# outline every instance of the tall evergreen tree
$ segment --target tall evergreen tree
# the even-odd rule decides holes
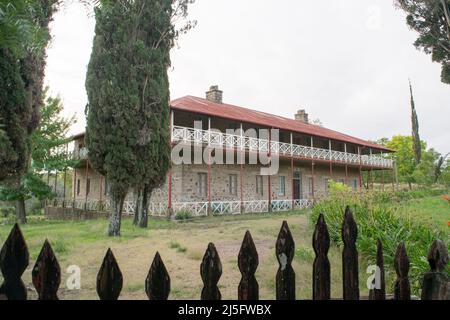
[[[21,177],[19,185],[8,186],[10,185],[0,186],[0,201],[14,201],[23,203],[28,199],[34,197],[40,200],[52,198],[54,195],[50,187],[42,180],[44,172],[54,171],[62,171],[75,165],[77,161],[70,159],[67,155],[66,145],[71,139],[66,137],[70,127],[75,121],[74,117],[68,118],[61,117],[63,106],[59,97],[54,98],[48,95],[45,89],[46,102],[40,109],[40,122],[38,128],[31,134],[31,153],[32,163],[26,174]]]
[[[180,30],[176,30],[172,23],[174,16],[186,16],[187,4],[193,0],[162,0],[108,1],[104,0],[95,10],[96,24],[93,49],[88,69],[86,84],[89,103],[87,107],[87,131],[86,140],[89,151],[89,159],[93,167],[106,177],[110,187],[110,196],[112,203],[109,230],[109,236],[120,236],[121,215],[124,199],[131,189],[137,190],[139,206],[136,223],[143,227],[147,225],[148,200],[152,190],[164,181],[170,161],[169,130],[169,87],[167,70],[170,65],[170,51]],[[181,32],[190,29],[189,24]]]
[[[411,81],[409,81],[410,94],[411,112],[412,131],[413,143],[414,158],[415,162],[416,165],[420,164],[421,160],[421,150],[422,152],[421,142],[419,134],[419,124],[416,110],[415,105],[412,88]]]
[[[48,26],[58,3],[58,0],[22,1],[10,2],[4,7],[17,13],[11,15],[17,24],[25,26],[27,31],[30,25],[37,35],[31,41],[29,36],[2,36],[0,46],[0,79],[0,90],[2,94],[0,101],[0,117],[4,119],[5,131],[0,140],[1,148],[7,150],[0,161],[3,167],[0,171],[0,180],[4,180],[10,187],[20,189],[22,179],[29,170],[31,151],[31,134],[39,124],[39,109],[42,104],[42,85],[43,81],[46,55],[46,47],[50,39],[50,34]],[[17,201],[16,206],[17,219],[22,223],[26,223],[25,201]],[[3,24],[0,29],[0,36],[5,29],[14,31],[18,27],[6,28]],[[7,20],[6,24],[15,24]],[[21,35],[19,26],[17,34]]]
[[[409,27],[420,34],[414,44],[416,48],[423,49],[426,54],[431,54],[432,60],[442,64],[441,81],[450,85],[450,0],[396,0],[396,4],[406,12],[407,16],[406,20]]]

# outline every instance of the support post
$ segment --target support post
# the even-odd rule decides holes
[[[272,204],[271,206],[272,201],[271,186],[271,176],[269,171],[268,178],[268,211],[271,212],[272,210]],[[269,129],[269,133],[268,148],[268,155],[271,162],[271,129]]]
[[[314,161],[312,161],[312,165],[311,169],[312,173],[312,192],[313,202],[315,202],[315,168],[314,170],[315,165]]]
[[[65,166],[64,171],[64,175],[63,192],[63,207],[65,207],[66,191],[66,187],[67,171],[67,166]],[[67,161],[68,153],[68,144],[66,144],[66,159]]]
[[[76,197],[77,181],[76,169],[74,166],[73,171],[74,171],[73,176],[73,182],[72,186],[73,190],[73,199],[74,201]]]
[[[57,194],[57,186],[58,174],[58,170],[56,170],[55,173],[54,188],[54,193]]]
[[[359,181],[360,191],[362,191],[363,184],[362,177],[362,163],[361,152],[361,148],[358,146],[359,165]]]
[[[208,214],[212,214],[211,199],[211,153],[210,145],[211,139],[210,141],[211,125],[211,119],[212,118],[208,117],[208,147],[207,145],[208,151],[208,180],[207,184],[208,192]]]
[[[168,175],[168,208],[169,216],[171,216],[172,212],[172,187],[173,189],[172,182],[172,162],[170,158],[170,161]],[[169,116],[170,118],[170,147],[172,150],[172,136],[173,130],[174,116],[174,112],[172,109]]]
[[[240,210],[241,214],[244,213],[244,203],[243,188],[243,184],[244,162],[243,155],[245,158],[245,155],[243,153],[243,142],[242,144],[243,138],[243,126],[241,122],[240,127],[240,134],[241,138],[240,151]]]
[[[332,146],[331,139],[329,139],[329,165],[330,177],[333,181],[334,180],[333,178],[333,174],[332,157]]]
[[[86,160],[85,175],[85,201],[84,208],[86,212],[87,210],[88,192],[88,178],[89,162],[90,161]]]
[[[291,157],[291,168],[292,186],[292,209],[294,209],[295,199],[295,188],[294,171],[294,160],[292,156]]]

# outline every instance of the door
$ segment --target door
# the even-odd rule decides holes
[[[301,174],[299,170],[296,170],[295,174],[294,172],[293,187],[293,192],[294,200],[302,199],[302,187],[301,178]]]

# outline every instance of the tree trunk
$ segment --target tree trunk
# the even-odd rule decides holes
[[[136,188],[134,198],[135,202],[134,213],[133,225],[137,226],[139,222],[139,213],[141,205],[140,206],[142,199],[142,192],[141,188]]]
[[[25,201],[23,198],[16,201],[16,217],[17,221],[21,224],[25,224],[27,223],[26,214]]]
[[[119,197],[112,195],[111,198],[112,206],[112,210],[110,216],[110,220],[108,234],[111,237],[116,237],[120,236],[121,220],[122,211],[124,203],[125,196],[121,196]]]
[[[147,185],[145,185],[142,191],[141,198],[141,203],[139,207],[139,217],[138,226],[142,228],[147,228],[148,226],[148,211],[149,199],[151,192],[151,188]]]

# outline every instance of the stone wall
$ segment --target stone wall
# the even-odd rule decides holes
[[[172,168],[172,202],[208,201],[207,192],[204,196],[199,193],[199,173],[208,174],[208,165],[177,165]],[[211,165],[211,201],[240,201],[240,192],[241,172],[240,165]],[[286,200],[292,199],[293,179],[289,160],[280,163],[279,173],[270,177],[272,199]],[[263,190],[262,195],[256,192],[256,178],[260,173],[260,165],[244,165],[242,178],[243,182],[243,200],[268,200],[269,176],[263,176]],[[329,164],[315,164],[314,194],[318,197],[327,193],[327,181],[333,178],[336,181],[345,182],[345,167],[333,165],[333,176],[330,175]],[[312,173],[310,162],[295,163],[294,170],[299,173],[301,184],[301,199],[312,199],[311,184]],[[88,169],[88,175],[90,182],[90,189],[88,200],[96,201],[105,200],[105,181],[103,177],[92,169]],[[75,183],[75,199],[83,201],[85,197],[86,183],[86,172],[84,168],[78,168],[74,178],[76,183],[80,182],[80,191],[77,195],[77,186]],[[167,178],[163,185],[152,192],[151,202],[168,204],[168,183]],[[349,167],[347,185],[353,188],[359,188],[359,168]],[[236,194],[230,193],[230,175],[237,175]],[[280,191],[280,176],[285,177],[285,192],[283,196]],[[128,201],[133,199],[131,191],[127,197]]]

